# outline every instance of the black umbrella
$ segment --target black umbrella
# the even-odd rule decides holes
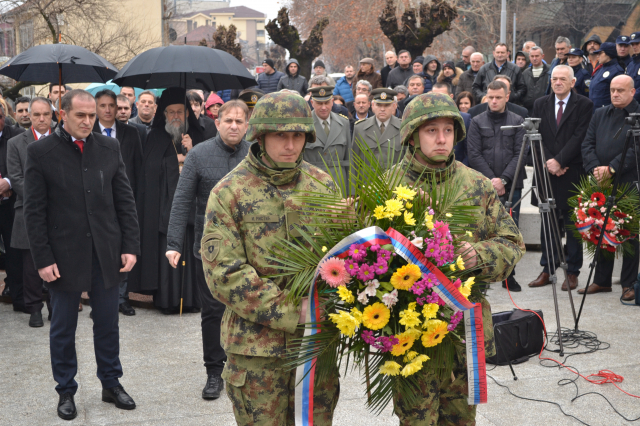
[[[242,89],[255,86],[256,82],[254,78],[240,61],[227,52],[202,46],[172,46],[153,48],[138,55],[128,62],[112,80],[121,87],[126,86],[148,89],[174,87],[181,87],[187,89],[203,89],[209,91],[216,91],[224,89]]]
[[[56,83],[60,85],[68,83],[99,82],[105,83],[116,75],[118,70],[110,63],[100,56],[80,46],[59,43],[35,46],[13,57],[0,68],[0,73],[17,81],[26,81]]]

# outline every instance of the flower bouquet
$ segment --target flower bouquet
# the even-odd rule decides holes
[[[274,247],[270,260],[278,264],[283,274],[291,276],[289,287],[291,299],[309,296],[309,321],[299,347],[290,352],[291,367],[298,369],[298,378],[305,381],[302,388],[313,388],[306,381],[329,370],[332,365],[351,362],[365,371],[369,408],[380,413],[389,402],[394,392],[399,392],[409,401],[422,397],[416,378],[418,372],[433,372],[443,377],[450,377],[456,352],[466,345],[469,366],[483,369],[484,355],[481,306],[468,301],[477,299],[480,293],[474,277],[482,265],[466,269],[462,256],[455,253],[470,238],[464,226],[473,222],[477,207],[465,205],[456,198],[461,188],[447,180],[441,182],[437,176],[424,176],[420,189],[402,183],[403,172],[399,167],[388,171],[381,167],[366,145],[360,144],[370,166],[354,156],[350,180],[354,195],[352,204],[344,202],[343,190],[335,190],[333,197],[322,194],[300,196],[315,220],[313,229],[296,227],[302,237],[296,241],[282,241]],[[470,379],[470,404],[486,402],[486,397]],[[339,188],[346,188],[340,177],[335,184]]]
[[[637,236],[639,228],[638,216],[639,198],[637,188],[632,184],[622,184],[618,189],[618,196],[622,195],[612,208],[605,224],[606,202],[612,191],[612,184],[611,179],[600,183],[592,176],[583,178],[577,187],[578,191],[576,195],[569,199],[569,206],[573,208],[572,218],[575,222],[576,235],[583,239],[588,250],[593,256],[604,227],[604,235],[602,235],[601,249],[610,256],[614,254],[632,253],[633,249],[630,240]]]

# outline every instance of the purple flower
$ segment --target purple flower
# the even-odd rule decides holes
[[[463,317],[463,312],[459,311],[451,315],[450,323],[447,327],[448,331],[453,331],[458,325],[462,319]]]
[[[460,279],[459,278],[453,283],[455,287],[459,289],[460,288],[462,284]]]
[[[378,260],[376,261],[380,262],[381,260],[388,261],[390,260],[391,252],[388,251],[383,249],[380,249],[378,252]]]
[[[360,268],[358,263],[350,259],[346,259],[348,260],[345,260],[345,267],[348,273],[352,276],[356,276],[359,271]]]
[[[373,265],[363,264],[359,266],[361,267],[360,268],[357,276],[359,280],[366,281],[372,280],[375,276],[376,269]]]
[[[423,306],[425,304],[426,300],[426,298],[424,297],[419,297],[421,298],[417,298],[416,301],[418,305]]]
[[[370,345],[374,345],[376,343],[376,339],[374,338],[373,331],[368,330],[364,330],[361,335],[362,338],[365,342],[366,343]]]
[[[374,264],[375,272],[376,274],[380,275],[385,274],[388,270],[388,266],[387,262],[383,260],[381,262],[380,260]]]
[[[418,295],[422,295],[426,289],[427,283],[424,277],[414,283],[410,290],[411,291],[415,294]]]
[[[376,342],[373,346],[377,348],[382,352],[389,352],[392,350],[393,346],[399,343],[399,339],[394,336],[386,337],[382,336],[377,338],[376,337]]]
[[[427,289],[431,289],[434,285],[437,285],[439,281],[437,279],[435,275],[436,274],[430,273],[423,279],[425,280],[425,284]]]
[[[369,248],[372,252],[376,252],[380,249],[380,245],[376,244],[374,244]]]
[[[436,259],[439,254],[440,256],[440,249],[439,244],[434,241],[434,240],[430,239],[428,243],[427,248],[425,252],[425,256]]]
[[[367,250],[365,246],[361,244],[352,244],[350,247],[348,254],[352,257],[352,259],[356,261],[360,261],[364,260],[366,256]]]

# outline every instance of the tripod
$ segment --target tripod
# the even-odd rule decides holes
[[[560,356],[564,356],[563,341],[560,320],[557,293],[556,258],[553,249],[555,245],[560,267],[564,272],[565,281],[568,283],[567,263],[561,241],[561,234],[558,223],[555,200],[548,170],[545,166],[546,162],[541,136],[538,129],[541,120],[537,118],[527,118],[520,126],[502,126],[501,130],[523,127],[526,131],[521,148],[516,170],[508,200],[504,206],[509,210],[513,208],[512,201],[518,176],[521,169],[523,159],[527,146],[531,146],[533,162],[535,185],[531,189],[538,199],[538,206],[540,215],[543,238],[543,246],[546,251],[549,268],[550,280],[552,287],[558,334],[558,339],[560,350]],[[570,286],[568,290],[574,321],[577,319]],[[523,195],[518,203],[525,197]]]

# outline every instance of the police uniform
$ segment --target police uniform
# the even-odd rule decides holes
[[[632,55],[632,60],[627,67],[626,74],[630,76],[634,81],[634,86],[636,91],[634,95],[636,101],[640,102],[640,54]],[[640,43],[640,32],[635,32],[630,35],[630,41],[631,45],[638,43]]]
[[[295,371],[287,367],[286,351],[295,348],[295,339],[302,337],[303,331],[298,325],[301,305],[286,301],[288,277],[270,275],[286,272],[268,259],[277,241],[299,237],[297,226],[313,234],[312,216],[302,214],[303,205],[298,196],[323,193],[328,195],[334,184],[329,175],[299,158],[295,163],[274,163],[264,150],[262,136],[269,132],[304,132],[307,144],[316,140],[309,107],[300,95],[283,92],[275,92],[266,95],[256,104],[253,117],[249,121],[247,140],[255,141],[244,160],[212,189],[207,205],[201,249],[205,277],[213,296],[227,306],[221,324],[221,343],[227,355],[227,361],[222,374],[238,425],[294,426]],[[339,394],[338,366],[321,378],[316,376],[313,392],[314,425],[330,425]]]
[[[589,97],[589,86],[591,82],[591,78],[590,74],[587,70],[583,68],[582,64],[572,67],[576,81],[574,87],[577,93],[586,97]],[[566,54],[569,55],[583,57],[583,52],[581,49],[573,48]]]
[[[349,119],[331,111],[327,120],[321,120],[314,109],[311,114],[313,118],[316,136],[315,141],[306,145],[304,152],[304,160],[309,163],[331,174],[336,181],[345,183],[346,187],[342,189],[348,192],[348,186],[351,152],[352,147],[351,143]],[[313,100],[324,102],[333,99],[333,86],[319,86],[308,90]]]
[[[625,57],[620,57],[618,58],[621,66],[626,70],[626,69],[631,62],[632,60],[632,55],[631,53]],[[630,44],[630,37],[628,36],[621,35],[617,37],[616,41],[616,45],[625,45],[629,46]]]
[[[375,116],[365,119],[357,121],[354,126],[352,146],[354,156],[361,158],[364,163],[370,165],[356,140],[367,146],[378,159],[378,164],[384,165],[389,168],[397,163],[402,157],[404,153],[404,148],[399,139],[401,120],[392,113],[384,124]],[[372,91],[373,102],[379,104],[392,104],[396,102],[394,97],[398,94],[393,90],[385,88],[380,88]]]
[[[617,61],[617,53],[615,43],[606,42],[601,45],[599,50],[595,51],[594,53],[604,52],[612,59],[598,68],[598,69],[592,77],[589,89],[589,97],[594,104],[594,111],[599,108],[611,104],[610,84],[613,78],[624,73],[624,71]]]

